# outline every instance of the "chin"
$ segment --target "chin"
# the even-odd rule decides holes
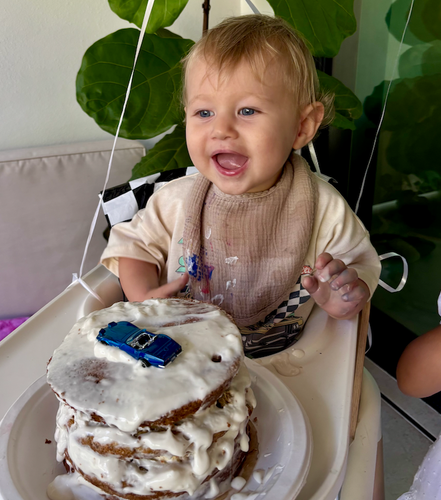
[[[229,186],[222,183],[219,183],[213,182],[219,190],[228,195],[241,195],[246,193],[249,192],[247,189],[239,186]]]

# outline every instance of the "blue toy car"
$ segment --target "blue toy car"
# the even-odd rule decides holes
[[[97,336],[97,340],[104,344],[117,347],[130,355],[134,358],[141,361],[145,367],[152,366],[163,368],[168,364],[173,361],[182,350],[181,346],[167,335],[161,334],[154,334],[131,323],[126,321],[119,322],[110,322],[106,328],[102,328]]]

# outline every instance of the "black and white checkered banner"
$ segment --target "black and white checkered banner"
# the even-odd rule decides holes
[[[140,178],[105,190],[104,197],[101,192],[103,211],[109,225],[111,227],[120,222],[130,221],[138,211],[146,206],[148,200],[152,194],[165,184],[172,180],[197,172],[194,167],[175,169]]]
[[[284,301],[277,309],[277,312],[273,320],[275,324],[276,324],[282,321],[286,318],[290,316],[296,311],[299,306],[303,304],[309,300],[310,296],[309,292],[305,289],[301,283],[301,275],[296,284],[294,290],[290,294],[288,300]]]

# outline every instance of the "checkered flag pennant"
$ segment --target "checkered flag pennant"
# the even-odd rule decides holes
[[[172,180],[186,175],[189,169],[183,168],[171,170],[141,178],[107,189],[104,194],[100,193],[102,197],[102,207],[108,223],[109,228],[120,222],[130,221],[138,211],[146,206],[148,200],[153,193],[163,185]]]
[[[294,313],[300,305],[305,303],[310,299],[310,295],[308,291],[302,286],[301,281],[301,276],[300,276],[293,290],[290,294],[289,298],[280,305],[277,310],[274,320],[275,324],[280,322]]]

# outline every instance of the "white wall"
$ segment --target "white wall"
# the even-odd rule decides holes
[[[87,48],[97,40],[118,29],[133,26],[117,17],[111,10],[106,0],[16,0],[3,3],[0,24],[0,151],[18,148],[98,140],[110,138],[110,134],[103,131],[84,113],[76,102],[75,81],[82,57]],[[202,0],[189,0],[188,4],[171,30],[194,40],[200,37],[202,26]],[[215,25],[224,17],[252,12],[243,0],[213,0],[210,15],[210,25]],[[259,9],[267,5],[265,0],[254,0]]]
[[[87,117],[76,102],[75,91],[75,79],[84,52],[93,42],[111,32],[129,25],[113,14],[105,1],[77,0],[73,2],[58,0],[16,0],[12,2],[3,2],[0,20],[0,150],[24,147],[109,138],[109,134],[101,131],[91,119]]]

